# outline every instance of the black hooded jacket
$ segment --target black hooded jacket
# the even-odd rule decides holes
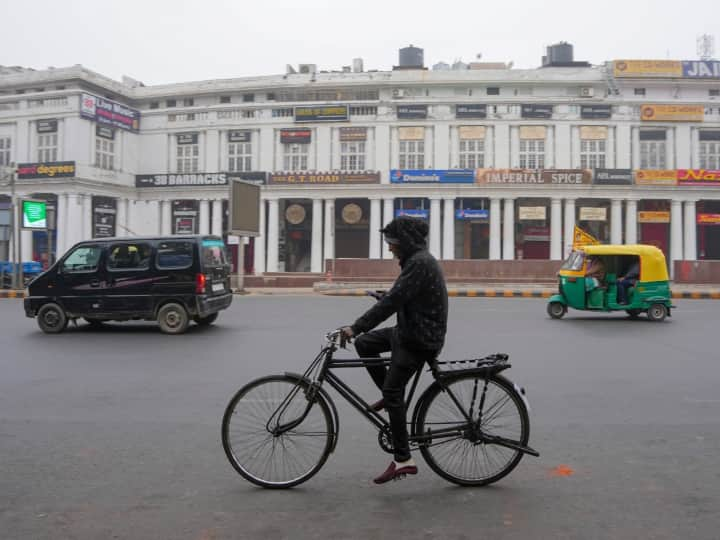
[[[389,238],[396,239],[400,249],[399,258],[401,273],[389,291],[370,309],[355,321],[351,328],[356,335],[372,329],[390,317],[393,313],[397,313],[397,328],[400,342],[410,349],[435,351],[439,352],[443,346],[447,328],[448,306],[448,295],[442,270],[436,259],[428,252],[425,241],[428,231],[427,223],[419,219],[407,217],[399,217],[389,223],[382,231]]]

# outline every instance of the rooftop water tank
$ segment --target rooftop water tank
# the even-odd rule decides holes
[[[415,47],[411,44],[410,46],[399,49],[399,65],[401,68],[414,67],[424,67],[424,52],[422,48]]]

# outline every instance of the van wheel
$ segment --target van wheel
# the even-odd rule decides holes
[[[194,320],[198,325],[203,326],[208,326],[214,323],[218,317],[219,313],[214,313],[205,317],[195,317]]]
[[[54,303],[49,303],[42,306],[38,312],[37,317],[37,321],[40,328],[43,332],[52,334],[64,331],[68,324],[68,319],[62,307]]]
[[[626,310],[626,312],[631,319],[637,319],[640,314],[642,313],[642,309],[630,309]]]
[[[647,312],[648,318],[652,321],[660,322],[664,320],[667,314],[667,310],[664,304],[655,303],[650,306]]]
[[[567,311],[567,307],[563,304],[559,302],[550,302],[547,307],[547,312],[551,318],[556,319],[560,319],[565,315]]]
[[[177,303],[167,303],[159,309],[157,320],[162,331],[163,332],[169,334],[180,334],[185,332],[189,324],[189,317],[187,312],[183,306]]]

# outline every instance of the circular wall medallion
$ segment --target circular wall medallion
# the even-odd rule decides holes
[[[345,223],[352,224],[356,224],[361,220],[362,216],[362,210],[360,206],[354,203],[349,203],[343,207],[342,212],[342,217]]]
[[[285,213],[286,218],[288,222],[294,225],[297,225],[301,223],[305,220],[306,214],[304,207],[298,204],[293,204],[288,206]]]

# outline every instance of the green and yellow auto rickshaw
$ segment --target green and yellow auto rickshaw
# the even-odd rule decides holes
[[[633,319],[645,312],[651,321],[661,321],[671,314],[672,303],[665,257],[660,249],[649,245],[584,245],[573,250],[558,272],[559,282],[559,293],[550,297],[547,309],[549,316],[556,319],[562,318],[570,307],[578,310],[601,311],[625,311]]]

